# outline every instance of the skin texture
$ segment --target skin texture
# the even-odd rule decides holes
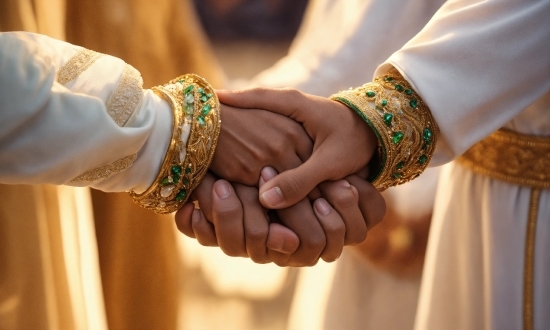
[[[310,266],[316,264],[319,258],[329,262],[336,260],[340,255],[344,245],[354,245],[364,241],[368,228],[378,223],[385,214],[385,201],[373,186],[358,176],[350,176],[343,180],[323,183],[320,188],[321,192],[328,199],[320,198],[312,204],[308,203],[278,211],[278,218],[285,226],[271,222],[267,215],[267,211],[259,204],[257,188],[244,186],[235,189],[225,180],[217,180],[209,174],[194,193],[201,206],[201,210],[195,210],[192,203],[186,204],[176,215],[176,223],[180,231],[190,237],[196,238],[202,245],[219,246],[226,254],[233,256],[250,257],[254,262],[261,263],[273,262],[281,266]],[[272,169],[264,169],[261,176],[267,181],[277,173]],[[220,194],[222,185],[227,185],[228,192]],[[317,223],[320,229],[313,225]],[[315,228],[313,233],[310,228]],[[354,182],[353,186],[348,182]]]
[[[186,204],[176,215],[176,222],[179,230],[190,237],[196,238],[203,246],[218,246],[229,256],[250,257],[255,263],[273,262],[281,266],[308,266],[316,264],[319,258],[329,262],[338,259],[344,245],[354,245],[364,241],[368,229],[380,221],[385,213],[385,203],[381,195],[366,181],[364,172],[377,144],[374,134],[359,116],[342,104],[289,89],[274,90],[253,89],[232,93],[217,92],[221,101],[231,104],[222,106],[222,129],[211,171],[191,196],[199,202],[201,210],[194,210],[193,204]],[[263,193],[276,189],[284,198],[273,206]]]
[[[362,119],[343,104],[321,97],[305,94],[293,89],[274,89],[255,88],[234,92],[217,92],[221,103],[245,109],[264,109],[290,118],[301,124],[309,137],[314,141],[312,154],[302,165],[284,171],[260,188],[260,200],[263,206],[270,209],[281,209],[298,203],[323,181],[329,180],[333,181],[342,179],[365,168],[371,159],[377,146],[377,140],[374,133]]]

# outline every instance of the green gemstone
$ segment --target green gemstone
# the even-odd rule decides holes
[[[183,183],[184,183],[185,186],[189,185],[189,180],[188,179],[184,179]]]
[[[181,174],[182,170],[180,166],[178,165],[176,165],[171,168],[171,170],[172,174],[180,176],[179,175]]]
[[[206,124],[206,122],[204,118],[205,117],[199,116],[198,115],[197,120],[200,125],[201,126],[205,126]]]
[[[366,92],[366,96],[370,98],[374,97],[376,94],[375,92],[371,90],[367,90]]]
[[[423,165],[427,162],[428,158],[426,155],[421,155],[418,160],[421,165]]]
[[[185,80],[181,79],[177,81],[180,83],[184,83],[184,81]]]
[[[187,94],[193,90],[194,89],[194,85],[189,85],[184,91],[184,92],[182,93]]]
[[[415,99],[411,99],[410,102],[410,106],[413,108],[417,108],[418,104],[418,101]]]
[[[428,146],[431,143],[432,139],[432,133],[430,129],[426,127],[423,132],[423,139]]]
[[[414,92],[410,89],[407,89],[406,91],[405,89],[405,93],[408,95],[412,95],[413,93]]]
[[[168,177],[167,177],[163,179],[160,183],[161,186],[165,186],[170,185],[173,183],[173,178],[172,180]]]
[[[201,96],[200,101],[204,103],[204,102],[208,101],[208,99],[206,95],[202,95],[204,96]]]
[[[394,115],[390,113],[385,113],[383,119],[385,123],[388,127],[391,127],[392,123],[392,122]]]
[[[191,167],[187,167],[185,170],[185,173],[188,174],[192,173],[192,168]]]
[[[404,89],[402,85],[397,84],[396,83],[395,88],[397,91],[402,92]]]
[[[203,108],[202,110],[202,114],[205,116],[209,114],[211,110],[211,106],[210,104],[206,104]]]
[[[394,80],[392,77],[387,77],[386,76],[385,81],[390,82]]]
[[[405,163],[406,162],[402,161],[400,162],[396,165],[396,169],[399,170],[403,169],[405,165]]]
[[[185,111],[187,115],[192,115],[193,113],[193,105],[191,104],[189,104],[185,107]]]
[[[393,177],[397,179],[401,179],[402,178],[402,174],[400,173],[395,173],[394,172]]]
[[[181,189],[183,190],[180,190],[176,196],[176,200],[179,202],[183,200],[184,200],[187,195],[187,190],[185,189]]]
[[[393,134],[392,141],[395,145],[396,144],[400,143],[404,136],[405,135],[401,132],[394,132]]]
[[[381,105],[383,106],[386,106],[388,102],[386,99],[384,99],[381,101]]]
[[[199,86],[198,91],[201,95],[204,95],[205,93],[205,91],[201,88]]]

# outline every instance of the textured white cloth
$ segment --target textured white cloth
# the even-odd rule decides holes
[[[370,80],[377,66],[399,49],[425,25],[445,0],[362,0],[358,1],[316,0],[310,3],[303,24],[287,55],[270,68],[255,77],[250,84],[271,87],[293,87],[305,92],[317,95],[328,96],[340,90],[361,85]],[[400,329],[413,329],[420,282],[420,277],[405,279],[397,278],[367,263],[364,259],[345,249],[340,259],[332,264],[319,263],[316,267],[300,270],[296,291],[288,324],[288,329]],[[412,221],[431,213],[439,169],[433,168],[413,182],[387,191],[399,203],[395,210],[405,220]],[[419,186],[424,188],[421,194],[416,191]]]
[[[122,60],[109,56],[101,57],[77,78],[63,86],[56,81],[56,71],[82,48],[41,35],[18,32],[19,33],[0,33],[0,135],[0,183],[17,184],[67,184],[70,180],[87,171],[111,164],[118,160],[135,153],[139,155],[132,166],[103,180],[91,183],[90,186],[106,191],[144,191],[152,183],[158,172],[169,142],[171,132],[172,114],[168,104],[149,90],[143,90],[143,100],[135,118],[128,127],[119,127],[106,111],[106,104],[118,85],[126,64]]]
[[[475,143],[502,126],[524,133],[550,137],[550,1],[493,0],[485,1],[456,1],[447,2],[420,33],[378,69],[375,75],[383,73],[390,64],[400,69],[429,106],[441,130],[440,139],[432,165],[442,164],[458,156]],[[440,176],[416,321],[416,329],[522,329],[524,256],[528,211],[531,189],[502,182],[473,173],[452,162],[444,167]],[[545,329],[550,323],[550,254],[550,192],[544,189],[541,193],[535,240],[534,321],[535,329]]]
[[[461,0],[447,1],[428,23],[429,16],[414,14],[441,4],[423,0],[399,1],[342,1],[318,0],[306,19],[309,25],[303,28],[290,53],[273,68],[261,74],[255,82],[259,85],[290,86],[312,93],[326,96],[340,89],[362,84],[370,80],[374,64],[384,62],[373,75],[381,75],[392,66],[397,67],[421,95],[432,111],[441,131],[436,154],[430,165],[437,166],[451,161],[477,142],[502,126],[524,133],[550,137],[550,1],[498,0],[475,1]],[[416,322],[416,329],[522,329],[523,283],[525,238],[530,189],[498,181],[475,174],[451,162],[441,169]],[[542,329],[550,325],[550,254],[550,193],[545,189],[541,195],[536,235],[534,319],[536,329]],[[327,310],[325,326],[329,327],[332,310]],[[336,290],[346,286],[337,280],[333,284]],[[403,43],[416,34],[407,44],[392,55]],[[413,196],[405,196],[405,203],[414,200]],[[387,61],[379,56],[390,56]]]

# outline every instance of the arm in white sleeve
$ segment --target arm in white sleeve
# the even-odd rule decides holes
[[[145,191],[154,180],[158,172],[169,142],[172,129],[172,114],[169,105],[153,93],[136,85],[136,70],[131,71],[122,60],[109,56],[101,56],[81,72],[77,72],[72,80],[62,84],[57,81],[57,72],[73,58],[82,48],[41,35],[25,33],[1,33],[0,38],[0,182],[11,184],[68,184],[81,186],[86,185],[107,191]],[[123,89],[129,72],[133,72],[134,83],[132,88]],[[95,173],[87,180],[73,181],[84,173]],[[108,109],[122,110],[116,117]],[[115,121],[121,116],[129,120],[124,123]],[[122,111],[128,111],[127,117]]]
[[[550,90],[550,0],[453,0],[447,2],[435,15],[422,31],[378,68],[375,77],[385,73],[393,66],[397,68],[422,97],[430,109],[440,129],[438,144],[431,165],[439,165],[459,156],[474,144],[503,126],[535,102],[546,99],[546,107],[550,98],[546,97]],[[549,128],[548,107],[544,116],[537,119]]]
[[[294,87],[304,92],[326,97],[338,91],[363,84],[368,80],[378,65],[388,58],[392,53],[400,48],[422,28],[444,2],[444,0],[362,0],[358,1],[316,0],[309,5],[304,21],[297,36],[294,40],[288,55],[281,59],[272,67],[262,72],[252,80],[251,84],[268,87]]]

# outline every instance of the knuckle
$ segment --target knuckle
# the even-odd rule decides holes
[[[358,205],[355,197],[351,191],[350,189],[342,189],[339,193],[332,196],[333,202],[334,203],[336,207],[343,209],[347,209]]]
[[[346,235],[346,239],[347,245],[356,245],[363,242],[366,239],[367,235],[367,230],[366,226],[360,226],[362,227],[356,229],[351,232],[347,232]]]
[[[220,221],[220,220],[225,221],[230,220],[237,219],[241,218],[241,212],[242,212],[241,208],[237,205],[233,203],[220,203],[216,208],[214,212],[215,212],[217,220]]]
[[[306,250],[313,251],[317,251],[319,252],[323,250],[326,245],[326,239],[324,235],[317,234],[313,234],[307,239],[303,240],[303,248]]]
[[[245,228],[245,232],[246,238],[247,243],[264,243],[266,239],[268,233],[267,230],[265,230],[261,228],[254,227],[252,228]]]
[[[346,230],[345,225],[342,221],[333,221],[323,224],[323,227],[327,236],[335,236],[344,237],[345,235]]]
[[[254,263],[261,264],[266,264],[271,262],[267,256],[265,255],[258,255],[250,254],[250,258]]]
[[[221,250],[227,255],[231,257],[243,257],[248,256],[246,252],[245,252],[241,249],[237,247],[230,247],[220,246]]]
[[[203,237],[199,235],[197,235],[197,241],[200,245],[208,247],[213,247],[218,246],[217,242],[214,241],[210,239]]]

